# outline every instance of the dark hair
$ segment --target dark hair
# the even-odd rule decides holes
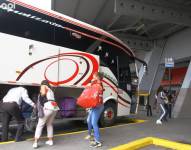
[[[103,78],[103,74],[99,72],[95,72],[94,75],[96,75],[101,81]]]
[[[157,91],[157,96],[162,90],[163,92],[163,87],[161,86],[160,86]]]
[[[43,80],[41,83],[41,85],[47,85],[50,89],[51,87],[48,81],[47,80]]]

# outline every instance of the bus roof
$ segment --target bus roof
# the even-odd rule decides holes
[[[130,48],[119,39],[111,34],[101,29],[91,25],[78,20],[65,15],[59,13],[51,10],[45,10],[29,5],[18,0],[8,0],[9,2],[14,3],[18,6],[22,6],[22,7],[30,9],[41,14],[43,14],[56,19],[69,23],[78,27],[83,28],[87,30],[91,31],[99,35],[94,37],[90,36],[88,37],[93,38],[96,40],[100,40],[107,43],[117,47],[122,50],[126,52],[129,56],[134,57],[134,53],[130,50]],[[78,29],[77,31],[72,28],[65,27],[66,30],[70,30],[71,31],[76,32],[85,36],[87,36],[85,32],[85,35],[84,32],[78,32]],[[107,37],[107,39],[99,38],[97,37],[102,36]],[[22,15],[22,11],[20,14]],[[26,13],[25,16],[27,16]]]

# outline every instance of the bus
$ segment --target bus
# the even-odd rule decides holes
[[[59,104],[67,98],[77,99],[86,85],[90,82],[95,72],[101,72],[104,76],[103,81],[104,91],[103,98],[105,107],[100,120],[101,125],[106,126],[112,125],[118,116],[128,116],[132,107],[132,98],[135,103],[137,98],[136,94],[138,87],[138,81],[137,70],[135,60],[145,63],[136,57],[129,47],[116,37],[105,31],[96,27],[51,10],[44,10],[37,8],[16,0],[0,0],[0,42],[0,49],[1,53],[0,58],[0,67],[1,71],[0,82],[0,98],[2,98],[11,87],[19,86],[23,86],[27,88],[30,97],[33,97],[38,94],[39,90],[40,82],[45,79],[52,85],[54,90],[56,99]],[[70,116],[65,116],[60,113],[58,113],[57,117],[67,119],[84,119],[86,115],[86,111],[76,105],[74,114]],[[59,111],[68,111],[62,109]],[[134,112],[135,108],[130,112]]]

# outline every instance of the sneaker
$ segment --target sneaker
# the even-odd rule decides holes
[[[100,147],[103,145],[101,144],[103,143],[99,142],[93,141],[95,142],[91,142],[90,147],[96,147],[94,148]]]
[[[45,144],[52,146],[53,145],[53,141],[52,140],[48,140],[48,142],[47,140]]]
[[[87,140],[91,140],[90,141],[94,140],[93,136],[92,135],[88,135],[83,139]]]
[[[33,144],[33,148],[38,148],[38,144],[36,142],[34,143]]]
[[[157,119],[156,124],[162,124],[162,123],[159,119],[158,121]]]

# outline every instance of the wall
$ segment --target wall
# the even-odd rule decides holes
[[[188,61],[190,60],[191,56],[191,29],[188,29],[181,31],[168,38],[165,46],[163,55],[161,61],[164,67],[164,61],[165,57],[173,57],[175,61],[175,62]],[[185,77],[183,83],[176,101],[175,106],[173,112],[174,113],[174,117],[182,117],[180,118],[190,117],[191,111],[190,106],[191,108],[191,102],[190,98],[191,94],[190,95],[191,87],[191,65],[189,65],[190,67],[187,72]],[[154,83],[159,85],[161,83]]]
[[[158,41],[157,43],[156,41],[152,50],[152,53],[150,54],[150,58],[148,62],[148,70],[147,72],[143,77],[140,83],[140,88],[141,92],[148,92],[150,93],[154,84],[155,84],[155,80],[157,75],[158,70],[158,66],[162,57],[162,55],[164,51],[164,49],[165,41]]]
[[[172,57],[176,60],[174,61],[177,62],[189,61],[191,57],[191,29],[186,29],[184,30],[179,32],[173,35],[164,41],[164,46],[156,46],[155,44],[155,48],[152,49],[152,54],[149,61],[148,62],[148,74],[144,76],[140,84],[140,90],[145,91],[149,91],[151,88],[150,92],[151,96],[150,95],[151,105],[154,100],[154,94],[159,86],[160,84],[165,70],[164,65],[164,59],[167,57]],[[187,72],[187,75],[180,90],[180,93],[178,97],[176,102],[175,115],[179,117],[185,117],[190,115],[188,114],[191,114],[190,104],[191,104],[190,98],[189,91],[191,91],[191,87],[189,87],[191,84],[191,74]],[[162,57],[160,58],[161,53]]]
[[[162,81],[161,80],[161,85],[164,86],[169,86],[169,84],[174,85],[182,85],[182,83],[185,77],[185,75],[187,71],[187,67],[182,67],[178,68],[172,68],[171,70],[171,74],[170,72],[171,76],[171,80],[169,80],[169,71],[170,70],[166,69],[163,77],[164,77]]]
[[[172,57],[176,60],[180,60],[191,57],[191,29],[187,29],[177,33],[168,39],[164,50],[165,51],[162,59],[161,62],[164,63],[164,58],[167,57]]]

